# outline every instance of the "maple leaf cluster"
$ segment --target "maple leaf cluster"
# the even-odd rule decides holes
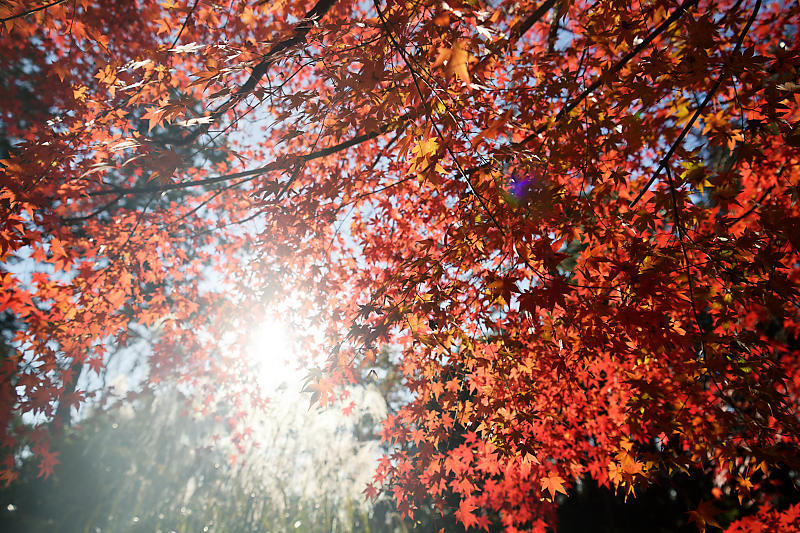
[[[328,349],[306,349],[327,362],[309,387],[323,405],[371,365],[380,346],[396,348],[408,400],[383,425],[382,436],[390,448],[366,494],[387,491],[408,516],[428,497],[468,528],[486,529],[495,518],[508,530],[542,530],[553,522],[557,501],[586,477],[631,497],[659,474],[696,469],[714,473],[720,490],[744,501],[766,502],[768,490],[752,485],[755,469],[797,468],[800,294],[800,107],[798,3],[760,0],[657,0],[647,3],[548,0],[360,2],[334,0],[257,2],[76,0],[41,3],[8,0],[0,6],[0,130],[8,148],[0,172],[0,310],[14,318],[13,351],[0,362],[0,442],[7,456],[3,479],[14,478],[13,452],[32,442],[46,476],[58,461],[47,449],[48,434],[93,394],[79,377],[106,373],[111,351],[128,345],[138,327],[157,331],[147,355],[148,387],[175,378],[212,404],[224,395],[240,414],[263,400],[241,346],[265,306],[291,301],[291,322],[323,324]],[[719,524],[708,503],[689,516],[702,528]],[[762,511],[731,528],[784,519]],[[48,422],[32,428],[20,422],[22,412]]]

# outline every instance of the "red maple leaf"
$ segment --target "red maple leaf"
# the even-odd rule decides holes
[[[472,512],[478,507],[473,504],[471,498],[466,498],[460,502],[458,508],[455,512],[455,516],[464,526],[467,529],[478,523],[478,517]]]
[[[41,458],[39,465],[39,472],[38,477],[48,478],[53,472],[53,467],[61,462],[57,458],[60,452],[51,452],[48,448],[40,447],[37,452]]]
[[[720,514],[720,510],[713,506],[713,502],[703,500],[700,503],[696,509],[688,512],[690,522],[694,522],[701,533],[705,532],[708,525],[721,528],[715,517]]]

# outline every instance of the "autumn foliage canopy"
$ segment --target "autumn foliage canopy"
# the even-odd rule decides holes
[[[105,375],[110,346],[124,346],[141,327],[156,331],[144,387],[175,378],[202,396],[209,410],[219,401],[234,406],[229,437],[244,447],[249,434],[236,415],[263,400],[240,346],[264,309],[279,308],[298,330],[324,329],[324,353],[307,352],[310,360],[322,361],[307,386],[324,407],[370,367],[381,348],[395,349],[408,392],[405,403],[382,426],[388,451],[366,493],[386,492],[410,516],[423,499],[451,508],[464,527],[482,529],[493,520],[509,530],[542,530],[552,522],[556,500],[586,478],[632,498],[655,479],[678,471],[713,474],[717,491],[759,511],[729,526],[731,531],[800,528],[796,509],[769,509],[770,472],[799,469],[800,298],[800,7],[797,2],[757,0],[446,0],[279,0],[267,2],[236,0],[5,0],[0,3],[0,125],[8,150],[0,165],[0,309],[14,320],[13,352],[0,361],[0,433],[5,481],[15,477],[14,454],[25,445],[40,457],[43,475],[56,464],[47,437],[78,406],[92,398],[88,385]],[[687,516],[703,530],[723,521],[709,502]]]

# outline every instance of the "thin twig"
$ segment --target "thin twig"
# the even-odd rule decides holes
[[[101,196],[111,194],[143,194],[195,187],[248,177],[254,178],[267,172],[289,168],[293,164],[299,162],[305,162],[329,156],[352,147],[374,139],[387,132],[398,124],[402,123],[408,115],[403,115],[397,121],[386,123],[375,131],[363,134],[333,146],[314,151],[295,157],[285,157],[258,168],[235,173],[197,180],[129,188],[116,187],[88,193],[92,196]]]
[[[557,114],[555,118],[556,123],[569,113],[585,98],[607,82],[631,60],[644,50],[655,38],[668,29],[671,24],[679,19],[690,8],[696,5],[699,0],[684,0],[680,7],[644,38],[644,40],[616,62],[609,70],[605,71],[588,87],[578,95],[572,98]],[[514,145],[518,147],[526,144],[553,126],[549,123],[541,126],[522,140]]]
[[[273,45],[256,65],[252,69],[249,77],[226,102],[211,113],[211,122],[199,127],[181,140],[177,140],[170,144],[177,145],[187,145],[209,130],[212,124],[254,90],[263,76],[265,76],[270,67],[282,52],[298,44],[304,43],[309,32],[316,24],[332,7],[337,0],[319,0],[305,15],[295,27],[292,36],[280,41]]]
[[[700,323],[699,317],[694,298],[694,284],[690,268],[690,263],[684,240],[684,230],[681,222],[677,200],[677,194],[670,167],[666,167],[666,172],[669,184],[674,221],[674,227],[677,231],[679,242],[686,267],[686,273],[688,282],[690,302],[695,320],[700,335],[701,349],[705,358],[705,350],[702,339],[706,334]]]
[[[24,17],[49,8],[66,2],[68,0],[57,0],[50,3],[34,8],[28,10],[5,18],[0,19],[0,23],[4,23],[15,19]]]
[[[504,236],[505,232],[489,209],[484,199],[476,190],[469,177],[463,169],[458,159],[450,146],[446,142],[432,113],[418,83],[416,71],[407,57],[405,51],[399,44],[389,26],[384,14],[380,8],[377,0],[372,1],[392,43],[410,71],[414,85],[426,110],[432,125],[442,143],[458,169],[459,173],[466,182],[470,191],[478,201],[493,223]]]
[[[729,221],[729,225],[731,226],[742,220],[754,212],[757,207],[765,200],[770,193],[775,187],[775,185],[768,187],[762,195],[746,212],[739,216]]]
[[[723,68],[718,77],[717,81],[707,93],[703,101],[697,109],[683,129],[680,134],[660,163],[655,173],[641,190],[634,200],[630,201],[629,208],[632,209],[657,179],[661,172],[665,168],[673,154],[682,143],[684,139],[691,129],[699,116],[711,100],[721,85],[728,73],[727,68]],[[754,10],[738,38],[731,57],[735,56],[739,50],[749,29],[757,16],[761,6],[762,0],[756,0]]]

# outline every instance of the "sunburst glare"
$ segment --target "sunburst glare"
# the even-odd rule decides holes
[[[295,339],[291,327],[275,318],[268,316],[258,324],[251,334],[245,350],[245,354],[256,368],[259,385],[267,392],[282,386],[292,387],[299,386],[302,377],[296,355]]]

